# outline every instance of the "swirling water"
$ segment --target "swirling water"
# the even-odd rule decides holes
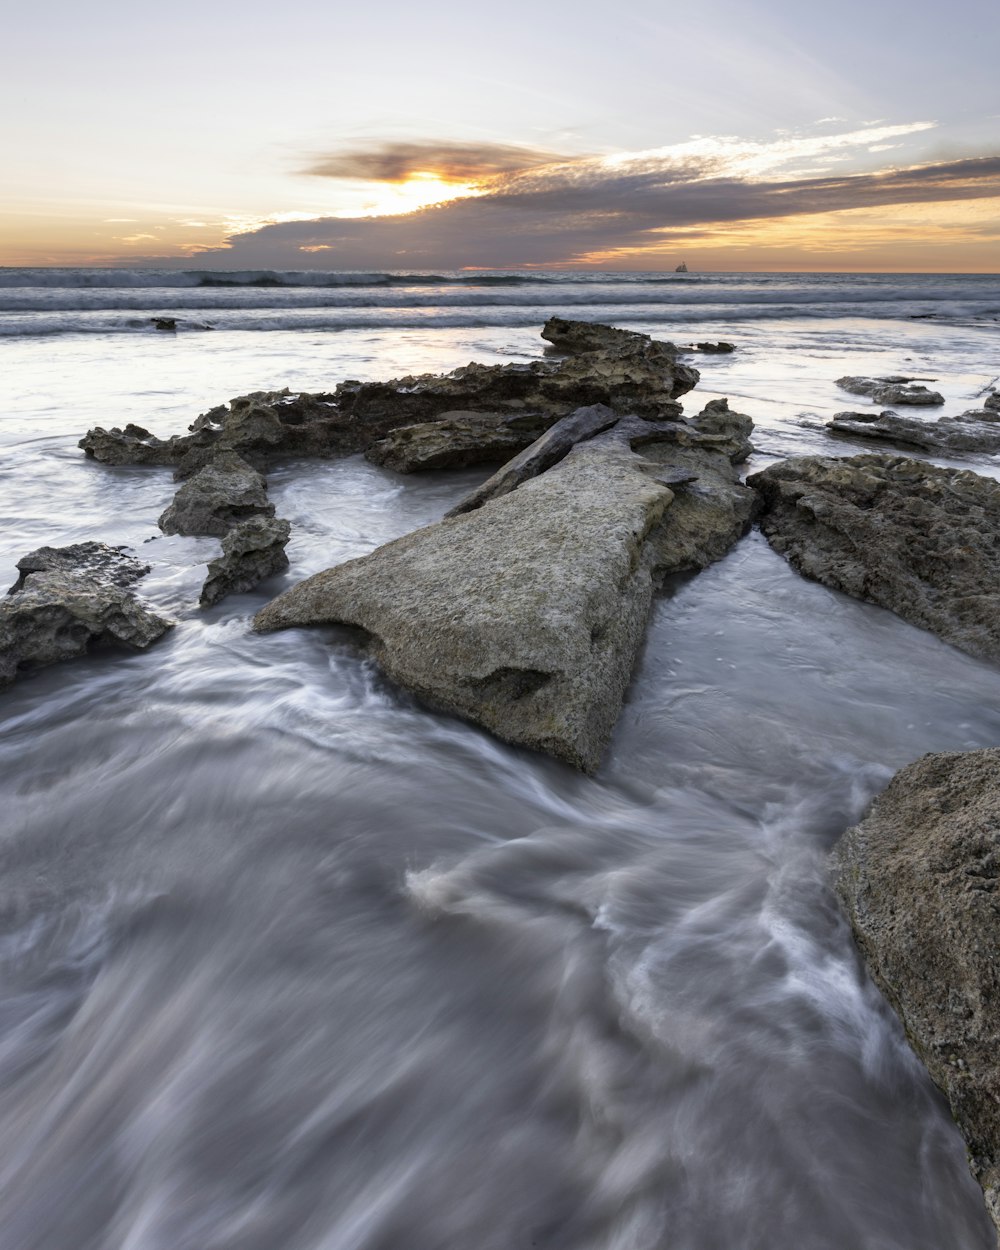
[[[879,610],[803,581],[753,533],[710,570],[672,586],[657,604],[643,655],[605,765],[590,779],[421,706],[390,684],[335,630],[251,636],[250,615],[284,585],[436,519],[480,474],[391,475],[360,459],[284,465],[269,478],[279,513],[293,522],[289,575],[204,613],[193,607],[215,540],[157,537],[156,520],[174,489],[166,470],[110,469],[84,460],[74,443],[87,426],[135,420],[169,434],[226,396],[278,385],[324,390],[343,377],[379,377],[538,354],[537,326],[571,283],[536,283],[529,326],[463,306],[478,322],[451,326],[436,314],[414,328],[220,329],[211,334],[113,333],[81,327],[57,335],[9,334],[0,346],[7,403],[0,429],[0,573],[33,546],[92,538],[131,545],[154,566],[142,590],[179,624],[146,655],[101,654],[29,676],[2,695],[0,937],[0,1244],[4,1250],[508,1250],[986,1250],[994,1238],[950,1116],[861,967],[826,880],[825,853],[897,768],[928,750],[973,748],[1000,742],[1000,673]],[[757,421],[759,456],[857,450],[822,433],[822,418],[859,402],[836,391],[839,374],[907,372],[936,378],[949,414],[971,407],[997,371],[987,282],[973,312],[939,279],[933,312],[885,313],[886,278],[867,312],[751,316],[735,303],[695,332],[738,342],[734,356],[699,358],[704,399],[723,394]],[[636,308],[618,322],[684,341],[693,303]],[[961,462],[996,476],[995,460]]]

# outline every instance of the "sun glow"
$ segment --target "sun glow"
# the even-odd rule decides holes
[[[398,183],[378,183],[377,197],[364,204],[361,210],[349,210],[336,215],[343,217],[372,217],[402,215],[456,199],[478,196],[485,193],[485,189],[475,182],[450,180],[432,171],[416,171]]]

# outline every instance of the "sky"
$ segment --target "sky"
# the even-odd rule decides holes
[[[1000,267],[1000,0],[846,0],[816,7],[797,0],[638,0],[618,6],[589,0],[473,5],[447,0],[262,4],[261,0],[176,0],[157,6],[121,0],[35,0],[5,17],[0,103],[6,121],[0,196],[0,265],[132,265],[225,269],[424,269],[550,267],[616,269],[787,270],[997,272]]]

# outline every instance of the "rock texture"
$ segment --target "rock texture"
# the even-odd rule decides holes
[[[990,1213],[1000,1231],[1000,961],[1000,752],[993,750],[929,755],[899,772],[859,826],[846,832],[835,850],[836,887],[845,905],[857,941],[873,977],[900,1016],[912,1045],[949,1101],[955,1119],[967,1142],[972,1171],[983,1188]]]
[[[733,462],[747,455],[750,421],[719,401],[692,422],[652,422],[590,409],[574,415],[591,433],[553,465],[527,457],[537,475],[467,511],[384,546],[368,556],[318,574],[283,594],[259,613],[254,626],[263,631],[301,625],[341,623],[365,630],[376,658],[391,677],[429,703],[479,723],[506,740],[547,752],[589,772],[596,768],[616,720],[643,633],[655,584],[669,573],[701,567],[722,555],[748,526],[756,496],[738,482]]]
[[[399,427],[368,448],[364,455],[372,462],[394,471],[406,474],[419,471],[467,467],[479,464],[505,461],[533,443],[553,421],[551,417],[536,413],[510,414],[482,412],[449,412],[436,421]]]
[[[944,397],[937,392],[931,391],[911,378],[896,375],[883,378],[875,378],[848,376],[837,379],[836,384],[848,392],[869,397],[878,403],[891,405],[928,406],[936,406],[944,403]]]
[[[525,481],[537,476],[566,456],[572,447],[615,424],[619,417],[610,409],[602,404],[579,409],[556,422],[542,435],[451,509],[447,515],[452,516],[475,510],[491,500],[510,493]]]
[[[914,447],[924,451],[992,454],[1000,451],[1000,412],[982,409],[965,412],[959,416],[942,418],[932,422],[913,417],[902,417],[891,411],[872,413],[845,412],[836,414],[826,427],[834,434],[892,443],[906,447]]]
[[[200,601],[202,607],[213,606],[231,593],[247,593],[263,580],[285,570],[289,562],[284,550],[291,534],[289,521],[271,516],[257,516],[244,521],[228,531],[222,540],[222,555],[208,565],[208,575],[202,589]]]
[[[266,479],[236,453],[223,451],[177,490],[173,501],[158,520],[159,528],[167,534],[223,536],[235,526],[252,516],[273,517],[275,508],[267,499]]]
[[[1000,661],[1000,483],[970,472],[939,468],[917,460],[891,455],[867,455],[841,459],[813,457],[783,461],[747,478],[762,500],[761,527],[772,546],[805,576],[893,611],[973,655]]]
[[[984,408],[993,411],[1000,411],[1000,392],[996,391],[991,391],[984,400]]]
[[[102,543],[87,542],[60,548],[43,547],[26,556],[16,564],[21,575],[0,606],[0,686],[9,684],[21,671],[84,655],[92,643],[115,642],[142,649],[154,642],[172,625],[139,601],[132,588],[150,567]]]
[[[587,326],[601,346],[561,359],[499,365],[470,364],[447,374],[410,376],[387,382],[344,381],[331,393],[260,392],[241,397],[198,417],[186,435],[161,440],[140,426],[90,430],[78,445],[90,456],[108,464],[156,464],[173,466],[178,477],[190,476],[222,452],[237,452],[254,467],[264,470],[278,459],[293,457],[331,457],[363,452],[397,428],[438,421],[455,412],[501,414],[509,419],[538,414],[545,426],[579,407],[603,402],[620,414],[633,413],[658,420],[681,413],[677,398],[696,386],[698,371],[678,362],[676,348],[641,335],[606,327]]]

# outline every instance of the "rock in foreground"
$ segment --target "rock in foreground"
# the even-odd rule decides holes
[[[200,596],[200,604],[204,607],[213,606],[231,593],[247,593],[263,580],[285,570],[289,562],[284,550],[290,536],[290,523],[286,520],[268,516],[251,517],[230,530],[222,539],[223,554],[209,564],[207,577]]]
[[[151,612],[134,594],[133,585],[150,570],[148,566],[103,543],[87,542],[59,548],[43,547],[19,560],[20,577],[0,605],[0,686],[11,683],[20,671],[43,666],[85,654],[92,643],[112,642],[143,650],[170,628],[172,623]]]
[[[846,907],[857,941],[873,977],[901,1017],[909,1039],[949,1101],[953,1115],[968,1144],[971,1168],[984,1190],[990,1214],[1000,1230],[1000,962],[1000,749],[929,755],[899,772],[859,826],[846,832],[835,851],[836,885]]]
[[[880,605],[975,656],[1000,661],[1000,482],[965,471],[939,468],[920,461],[891,455],[865,455],[846,458],[809,457],[781,462],[746,479],[762,499],[761,528],[774,549],[785,556],[801,574],[853,596]]]
[[[693,424],[624,419],[602,433],[613,413],[582,411],[583,437],[559,462],[482,505],[410,534],[366,556],[316,575],[280,596],[258,614],[254,626],[261,631],[304,625],[344,623],[366,631],[375,657],[392,678],[430,704],[480,723],[501,738],[548,753],[590,772],[596,769],[616,721],[645,628],[654,584],[664,573],[700,567],[723,554],[748,525],[754,494],[739,484],[730,460],[743,453],[749,421],[720,403],[705,409],[703,432]],[[667,439],[662,449],[647,440]]]
[[[255,628],[265,631],[300,625],[344,623],[368,632],[376,658],[393,679],[435,706],[476,721],[504,739],[552,754],[586,771],[595,769],[614,725],[644,631],[652,593],[652,578],[642,558],[643,540],[672,498],[630,451],[583,444],[550,471],[476,511],[420,529],[366,556],[316,575],[282,595],[257,614]]]

